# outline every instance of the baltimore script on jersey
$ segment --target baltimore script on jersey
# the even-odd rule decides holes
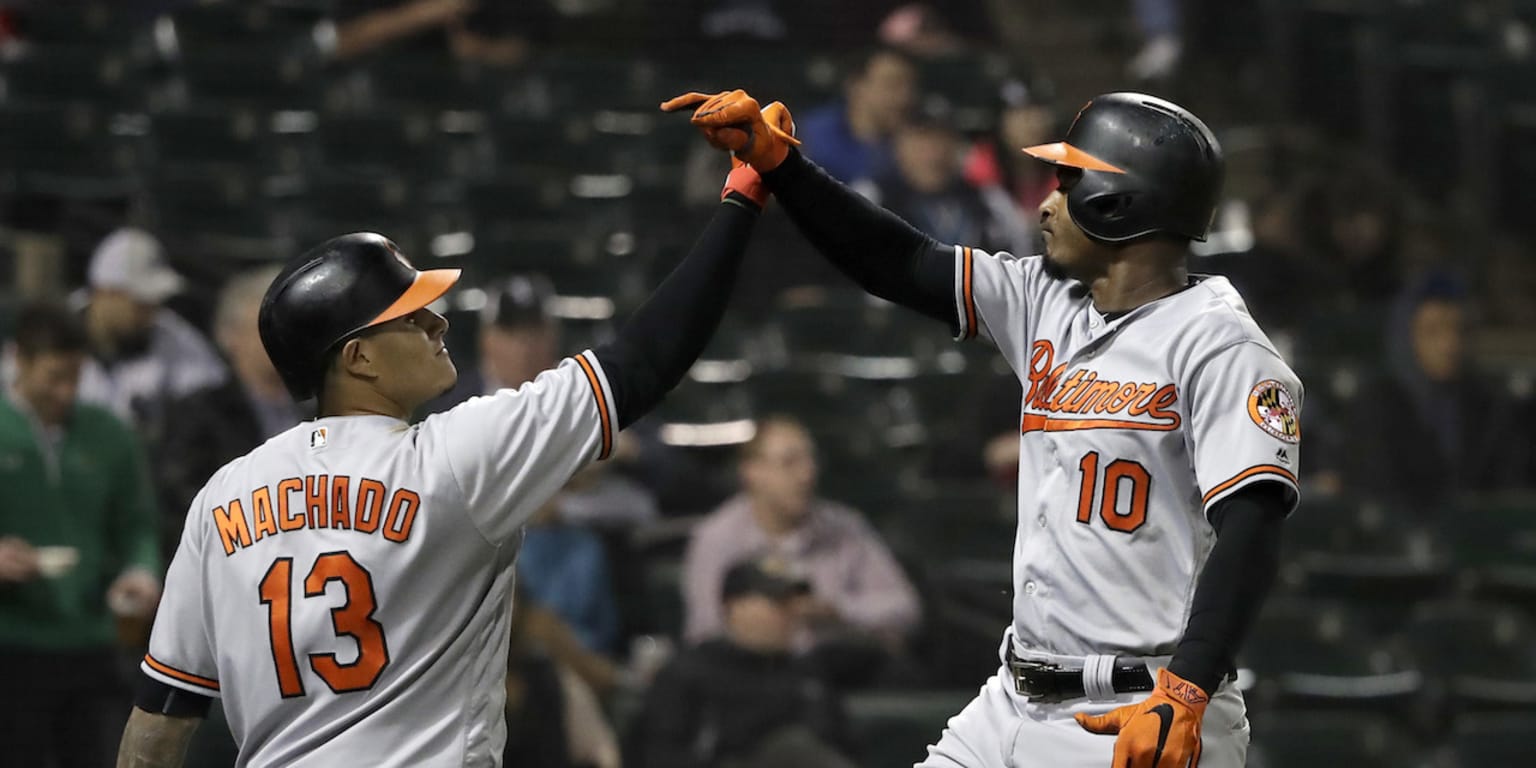
[[[233,499],[210,510],[226,556],[282,532],[306,529],[343,529],[365,534],[382,533],[383,538],[396,543],[408,541],[420,502],[420,494],[405,487],[391,490],[380,481],[368,478],[354,479],[348,475],[320,475],[284,478],[273,487],[263,485],[252,490],[245,499]]]

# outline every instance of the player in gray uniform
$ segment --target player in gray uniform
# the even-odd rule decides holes
[[[1243,766],[1249,734],[1241,696],[1229,680],[1237,649],[1276,575],[1281,523],[1296,503],[1301,387],[1226,279],[1187,274],[1188,241],[1204,239],[1218,201],[1222,175],[1221,148],[1205,124],[1179,106],[1144,94],[1118,93],[1097,97],[1081,110],[1063,142],[1024,149],[1058,168],[1059,187],[1040,206],[1045,255],[1025,258],[936,242],[835,181],[796,151],[771,168],[758,168],[792,219],[824,255],[869,291],[946,323],[959,339],[986,338],[996,345],[1023,383],[1013,617],[1000,649],[1000,671],[948,726],[921,766],[984,768],[1150,768]],[[739,91],[679,97],[663,109],[695,108],[693,121],[715,146],[737,151],[765,135],[753,99]]]
[[[391,241],[373,233],[336,237],[290,263],[267,290],[259,317],[263,344],[296,400],[318,395],[320,417],[285,432],[219,470],[193,500],[142,667],[144,677],[119,752],[118,766],[179,766],[189,737],[213,697],[220,697],[239,750],[238,766],[492,766],[500,764],[505,733],[502,716],[513,567],[525,521],[584,464],[610,456],[618,431],[650,410],[693,364],[723,313],[750,230],[767,196],[755,171],[742,167],[730,173],[719,209],[694,247],[610,344],[577,354],[518,389],[504,389],[410,424],[410,413],[454,384],[456,372],[443,341],[448,323],[428,307],[458,279],[458,270],[416,271]]]

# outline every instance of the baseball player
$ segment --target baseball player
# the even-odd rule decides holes
[[[1079,113],[1064,141],[1023,150],[1057,168],[1059,187],[1039,206],[1046,254],[1027,258],[936,242],[833,180],[765,126],[751,97],[737,90],[716,95],[688,94],[662,105],[667,110],[694,108],[693,120],[711,142],[756,167],[793,220],[822,253],[868,291],[945,322],[959,339],[987,338],[1001,351],[1023,384],[1013,618],[1000,648],[1001,667],[933,745],[922,767],[1235,768],[1243,764],[1249,735],[1242,697],[1229,680],[1236,652],[1276,573],[1281,522],[1296,503],[1301,385],[1253,320],[1227,279],[1186,272],[1187,243],[1204,238],[1219,197],[1223,159],[1216,139],[1200,120],[1175,104],[1138,93],[1112,93],[1095,98]]]
[[[117,766],[179,766],[189,737],[214,696],[220,698],[239,751],[238,766],[498,766],[505,734],[502,716],[513,567],[525,521],[583,465],[610,456],[618,431],[648,412],[691,366],[723,314],[749,232],[767,195],[754,171],[741,166],[729,175],[720,207],[691,251],[611,344],[570,357],[518,389],[503,389],[410,424],[409,414],[453,385],[457,373],[444,344],[447,321],[428,307],[458,280],[459,270],[417,271],[391,241],[373,233],[332,239],[287,265],[262,299],[259,324],[263,345],[295,399],[318,397],[318,418],[288,430],[219,470],[192,501],[142,668],[144,679],[121,744]]]

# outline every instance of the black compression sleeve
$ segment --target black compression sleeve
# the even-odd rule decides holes
[[[1188,622],[1169,667],[1171,672],[1213,694],[1224,676],[1234,667],[1236,651],[1273,584],[1279,565],[1282,525],[1287,509],[1284,487],[1278,483],[1258,482],[1237,492],[1213,506],[1211,517],[1219,535],[1198,581]]]
[[[212,697],[194,693],[166,684],[146,675],[141,675],[135,688],[134,705],[140,709],[155,714],[161,714],[177,717],[190,717],[205,718],[211,706]]]
[[[793,148],[784,162],[763,178],[796,226],[825,257],[868,292],[949,324],[953,332],[959,325],[954,295],[955,256],[953,247],[934,240],[889,211],[873,203],[835,179]]]
[[[758,217],[759,207],[733,191],[722,204],[688,254],[620,330],[617,340],[594,350],[612,387],[620,428],[630,425],[651,410],[682,378],[697,359],[717,327],[733,289],[747,239]]]

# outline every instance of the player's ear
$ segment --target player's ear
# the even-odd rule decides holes
[[[348,374],[355,377],[370,380],[378,377],[378,371],[375,358],[366,342],[366,338],[353,338],[346,341],[337,353],[337,365]]]

